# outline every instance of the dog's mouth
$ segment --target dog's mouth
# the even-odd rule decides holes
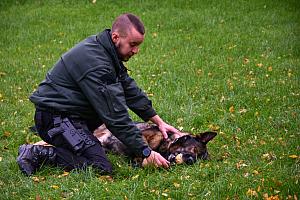
[[[168,157],[168,161],[172,164],[181,164],[185,163],[189,165],[191,165],[195,163],[196,161],[196,157],[190,154],[183,153],[179,153],[175,152],[177,153],[171,153]]]
[[[168,161],[172,164],[182,164],[184,163],[190,165],[194,164],[197,160],[198,159],[207,160],[209,159],[209,155],[207,151],[206,152],[200,155],[194,155],[190,153],[182,152],[177,152],[169,154],[168,159]]]

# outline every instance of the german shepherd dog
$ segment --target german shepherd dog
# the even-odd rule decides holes
[[[207,149],[207,143],[214,138],[218,134],[215,132],[205,132],[194,135],[187,133],[183,133],[183,136],[176,139],[174,133],[168,133],[168,138],[164,139],[162,134],[158,128],[155,124],[143,123],[136,123],[137,128],[141,130],[144,141],[148,144],[151,149],[159,153],[172,164],[180,164],[185,163],[189,165],[195,163],[199,159],[205,160],[209,159],[209,155]],[[105,151],[127,156],[133,159],[133,164],[138,166],[142,166],[142,158],[134,158],[126,146],[114,136],[112,134],[106,127],[104,124],[95,130],[94,134],[98,139],[101,143]]]

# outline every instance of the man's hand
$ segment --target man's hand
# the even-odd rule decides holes
[[[158,153],[152,150],[150,155],[149,157],[144,159],[142,165],[144,167],[150,165],[155,165],[153,166],[158,167],[169,168],[170,162],[168,161]]]
[[[165,123],[163,123],[158,126],[160,131],[162,132],[164,138],[167,139],[168,137],[167,131],[168,132],[173,132],[175,134],[175,138],[181,137],[183,134],[175,128],[172,126],[164,122]]]
[[[172,126],[171,126],[163,121],[158,115],[156,115],[153,117],[149,119],[158,126],[160,131],[162,132],[164,138],[167,139],[168,137],[167,131],[168,132],[173,132],[175,134],[175,138],[177,138],[183,136],[184,134],[182,133]]]

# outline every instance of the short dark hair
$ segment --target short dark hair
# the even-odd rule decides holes
[[[126,13],[117,17],[114,22],[112,26],[112,32],[118,32],[121,34],[126,36],[127,34],[130,30],[132,26],[141,34],[144,35],[145,33],[145,29],[142,21],[136,16],[130,13]]]

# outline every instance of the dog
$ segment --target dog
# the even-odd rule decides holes
[[[174,133],[168,132],[168,138],[164,139],[162,134],[159,130],[158,126],[154,124],[146,123],[136,123],[137,128],[141,131],[143,139],[149,146],[153,150],[159,153],[172,164],[182,164],[184,163],[190,165],[196,162],[198,159],[207,160],[209,159],[209,154],[207,150],[207,143],[213,139],[217,134],[216,132],[209,131],[201,133],[194,135],[189,133],[183,132],[183,136],[176,138]],[[105,125],[101,125],[98,129],[95,130],[94,134],[98,139],[101,143],[106,152],[110,152],[121,155],[124,155],[131,158],[134,162],[133,164],[138,166],[142,166],[143,158],[135,158],[126,146],[119,140],[107,129]]]

